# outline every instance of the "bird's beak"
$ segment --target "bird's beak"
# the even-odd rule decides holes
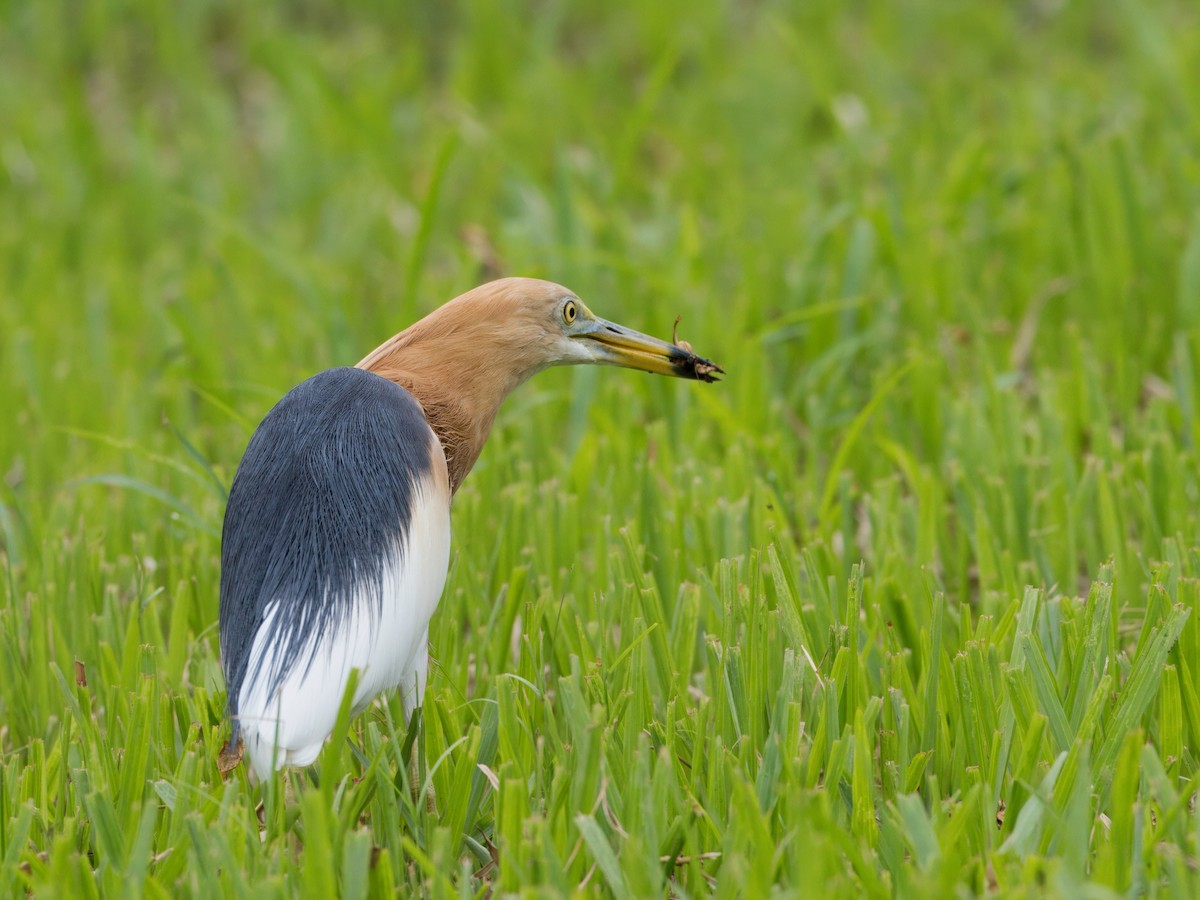
[[[723,371],[718,365],[694,353],[689,346],[669,343],[597,317],[591,323],[593,327],[578,336],[589,346],[595,362],[631,368],[658,374],[713,383]]]

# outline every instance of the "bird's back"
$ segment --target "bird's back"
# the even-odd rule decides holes
[[[449,489],[444,455],[416,400],[399,385],[360,369],[342,368],[322,372],[294,388],[270,411],[252,437],[234,480],[224,521],[220,608],[220,639],[231,713],[260,775],[280,764],[311,762],[331,728],[352,667],[361,671],[355,702],[360,705],[412,672],[444,583],[449,549]]]

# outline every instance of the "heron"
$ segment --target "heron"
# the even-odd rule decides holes
[[[222,529],[219,638],[232,730],[228,746],[248,755],[255,776],[265,778],[278,768],[313,764],[332,730],[356,669],[352,703],[357,714],[382,692],[399,688],[406,724],[422,704],[427,682],[429,626],[443,590],[449,565],[452,499],[478,459],[504,398],[531,376],[553,365],[606,364],[706,382],[716,381],[722,369],[681,342],[672,344],[598,317],[567,287],[533,278],[504,278],[478,287],[453,299],[379,346],[353,367],[334,368],[315,375],[293,388],[268,412],[251,437],[232,483]]]

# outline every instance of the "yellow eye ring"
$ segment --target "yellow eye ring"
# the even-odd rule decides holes
[[[578,315],[578,310],[577,305],[573,300],[568,300],[564,305],[562,311],[562,316],[565,323],[569,325],[574,323]]]

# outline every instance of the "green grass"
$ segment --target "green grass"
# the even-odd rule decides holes
[[[14,896],[384,896],[392,893],[659,896],[1200,896],[1200,621],[1200,150],[1200,15],[1192,2],[834,3],[459,3],[422,6],[117,1],[0,5],[0,889]],[[454,507],[455,553],[432,637],[435,662],[419,741],[440,810],[411,803],[398,700],[345,724],[371,765],[335,741],[313,770],[258,784],[217,775],[215,757],[227,734],[215,627],[223,494],[254,425],[283,391],[319,369],[351,362],[437,304],[497,272],[545,276],[572,286],[597,313],[664,336],[680,313],[681,334],[730,373],[711,388],[611,370],[553,370],[513,396]]]

